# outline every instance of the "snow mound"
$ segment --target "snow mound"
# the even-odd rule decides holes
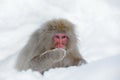
[[[120,78],[120,68],[119,70],[120,66],[119,62],[120,60],[120,55],[119,55],[112,57],[97,61],[93,62],[80,66],[76,66],[65,68],[60,68],[50,69],[50,70],[45,72],[44,75],[41,75],[39,72],[30,70],[24,71],[18,72],[20,71],[15,70],[13,65],[15,62],[15,60],[16,56],[10,58],[0,64],[0,80],[26,80],[24,79],[29,80],[89,80],[87,79],[96,80],[119,80]]]

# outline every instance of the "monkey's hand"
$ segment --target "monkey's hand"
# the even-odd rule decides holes
[[[42,54],[41,57],[45,57],[43,58],[47,57],[46,58],[54,63],[58,62],[62,60],[63,60],[66,55],[66,51],[65,50],[60,48],[61,49],[55,48],[57,49],[49,50],[47,51]]]

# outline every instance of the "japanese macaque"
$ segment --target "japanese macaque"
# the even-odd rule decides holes
[[[47,22],[42,25],[41,28],[34,32],[30,39],[26,45],[23,49],[18,57],[16,64],[16,68],[19,70],[23,70],[32,69],[34,71],[39,71],[41,73],[48,70],[52,68],[60,67],[77,66],[86,63],[86,62],[80,54],[78,50],[77,43],[77,39],[74,28],[75,26],[70,22],[64,19],[55,19]]]

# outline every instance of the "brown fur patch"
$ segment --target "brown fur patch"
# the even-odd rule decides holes
[[[54,30],[56,30],[58,32],[63,32],[68,31],[66,32],[71,31],[73,31],[73,24],[70,22],[66,20],[62,19],[53,19],[55,20],[48,21],[46,27],[47,25],[47,27],[49,31]],[[45,22],[45,24],[46,24],[46,23]]]

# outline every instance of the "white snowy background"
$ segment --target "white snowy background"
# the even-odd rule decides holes
[[[120,0],[0,0],[0,80],[120,80]],[[30,70],[26,71],[19,72],[13,68],[16,60],[16,58],[19,53],[19,52],[27,42],[30,36],[35,30],[39,28],[41,24],[48,20],[55,18],[64,18],[69,20],[75,24],[76,26],[76,33],[79,39],[79,49],[84,58],[88,61],[88,64],[81,66],[77,66],[66,68],[61,68],[51,69],[48,71],[43,75],[39,74],[38,72],[34,72]]]

